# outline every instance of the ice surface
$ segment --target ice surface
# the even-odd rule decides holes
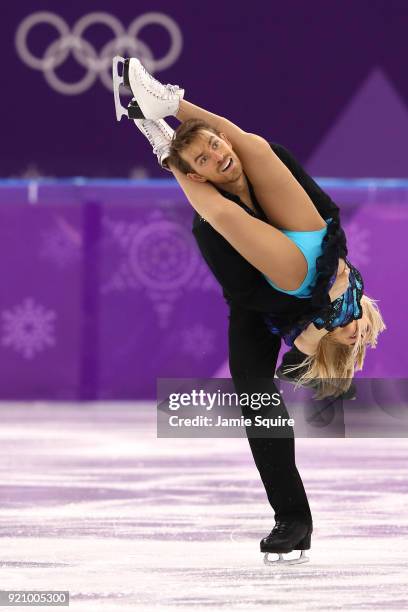
[[[210,611],[267,610],[407,610],[408,557],[406,540],[408,531],[407,464],[408,441],[404,439],[297,439],[297,463],[307,490],[314,519],[310,564],[281,568],[264,566],[258,540],[270,531],[275,521],[245,439],[157,439],[155,406],[151,404],[1,404],[0,451],[1,455],[0,562],[1,590],[70,590],[71,611],[142,611],[203,610]]]

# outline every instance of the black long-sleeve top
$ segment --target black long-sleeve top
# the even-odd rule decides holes
[[[310,302],[309,298],[300,299],[274,289],[266,280],[263,275],[233,248],[226,239],[196,213],[193,220],[193,233],[203,257],[223,289],[223,295],[230,307],[237,306],[262,313],[272,313],[280,317],[293,319],[299,313],[304,312]],[[331,217],[339,218],[339,208],[331,199],[306,172],[286,148],[276,143],[269,143],[272,149],[304,189],[324,219]],[[238,196],[221,190],[223,196],[246,208]],[[251,197],[261,219],[267,220],[251,188]],[[330,300],[327,294],[324,305],[330,306]]]

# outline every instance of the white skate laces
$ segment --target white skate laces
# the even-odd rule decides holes
[[[165,169],[170,171],[165,162],[165,161],[169,155],[170,149],[170,145],[174,132],[174,130],[163,120],[138,119],[134,121],[136,125],[145,136],[147,138],[153,149],[153,153],[157,156],[159,163]]]

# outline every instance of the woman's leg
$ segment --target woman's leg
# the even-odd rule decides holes
[[[228,120],[205,110],[185,100],[181,100],[177,117],[182,122],[192,118],[198,118],[204,120],[217,130],[225,134],[241,161],[245,172],[253,187],[258,200],[268,219],[272,224],[281,229],[300,231],[310,231],[322,229],[326,225],[310,198],[288,169],[273,151],[267,141],[259,136],[245,132]]]
[[[222,196],[211,184],[196,182],[170,164],[171,170],[194,209],[248,261],[261,272],[270,278],[273,283],[285,290],[295,290],[301,285],[307,273],[307,262],[302,252],[286,235],[271,225],[250,215],[235,203]]]

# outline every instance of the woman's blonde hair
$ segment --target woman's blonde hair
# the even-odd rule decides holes
[[[320,341],[316,353],[306,358],[301,364],[285,369],[286,373],[302,368],[302,373],[296,381],[296,386],[311,386],[317,389],[315,397],[321,399],[331,396],[336,397],[347,391],[350,387],[355,371],[362,370],[366,353],[367,346],[376,347],[379,334],[387,328],[375,300],[364,294],[361,299],[361,305],[363,310],[364,324],[362,319],[357,320],[357,338],[354,345],[344,345],[335,340],[331,332],[327,333]],[[362,338],[363,325],[367,324],[367,330]]]

